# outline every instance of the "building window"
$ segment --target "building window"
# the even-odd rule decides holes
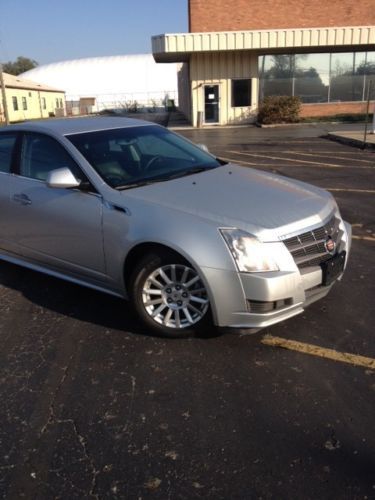
[[[47,106],[46,105],[46,98],[44,97],[42,97],[42,106],[43,110],[46,110]]]
[[[22,106],[23,110],[27,110],[27,101],[26,97],[22,97]]]
[[[14,111],[18,111],[19,107],[18,109],[18,100],[16,96],[12,96],[13,108]]]
[[[56,98],[56,108],[59,108],[59,100],[60,99]]]
[[[232,81],[232,107],[242,107],[251,106],[251,79],[237,79]]]
[[[321,103],[353,101],[365,101],[369,82],[375,73],[375,52],[367,52],[328,53],[294,54],[278,54],[262,56],[259,59],[260,91],[260,99],[272,95],[283,95],[298,96],[303,103]]]
[[[326,53],[327,54],[301,54],[294,58],[294,65],[292,69],[294,76],[294,94],[300,97],[302,102],[308,103],[311,102],[327,102],[328,98],[329,79],[330,69],[330,54]]]
[[[63,101],[61,97],[59,100],[60,104],[60,108],[63,108]]]

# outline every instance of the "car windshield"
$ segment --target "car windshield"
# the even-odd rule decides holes
[[[173,133],[162,127],[155,125],[113,129],[70,135],[66,136],[86,159],[107,184],[116,189],[125,189],[151,183],[163,181],[218,167],[224,163],[178,135]]]

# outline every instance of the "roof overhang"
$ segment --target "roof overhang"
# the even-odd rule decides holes
[[[368,50],[371,45],[371,50],[375,50],[375,26],[355,26],[353,27],[327,27],[306,29],[306,28],[247,31],[165,34],[152,37],[152,48],[154,59],[158,62],[183,62],[189,59],[190,54],[206,52],[221,52],[241,50],[246,50],[268,53],[272,51],[304,51],[309,50],[320,51],[332,49],[340,50],[356,48],[360,50]]]
[[[35,91],[46,92],[65,93],[65,91],[48,86],[26,79],[13,75],[7,73],[3,73],[4,87],[8,89],[14,89]]]

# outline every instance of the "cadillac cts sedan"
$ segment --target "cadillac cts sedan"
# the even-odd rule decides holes
[[[328,192],[295,180],[224,162],[183,138],[157,125],[131,119],[98,117],[94,118],[77,118],[27,123],[2,128],[0,132],[0,257],[7,261],[34,269],[130,300],[145,326],[160,335],[176,337],[189,335],[211,324],[218,326],[259,329],[292,317],[302,312],[307,305],[325,296],[345,270],[351,243],[351,226],[342,220],[336,201]]]

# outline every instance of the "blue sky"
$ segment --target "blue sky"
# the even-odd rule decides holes
[[[4,62],[15,59],[20,55],[34,59],[41,64],[52,62],[84,57],[142,53],[151,53],[151,35],[163,33],[186,32],[188,28],[187,0],[100,0],[65,0],[61,3],[54,0],[0,0],[0,61]]]

